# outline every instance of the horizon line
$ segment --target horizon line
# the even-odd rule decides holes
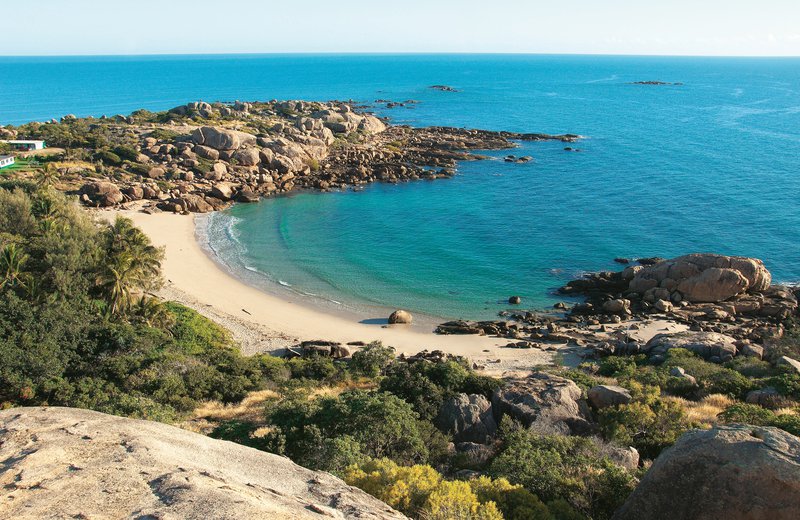
[[[206,56],[357,56],[470,56],[478,55],[493,56],[585,56],[677,58],[757,58],[787,59],[800,58],[800,54],[796,55],[753,54],[749,55],[725,54],[674,54],[664,53],[636,54],[620,53],[544,52],[508,51],[379,51],[374,52],[364,51],[294,51],[272,52],[170,52],[136,53],[82,54],[18,54],[0,55],[0,58],[106,58],[166,57],[189,56],[201,57]]]

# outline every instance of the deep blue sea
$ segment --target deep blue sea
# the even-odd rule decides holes
[[[495,316],[509,295],[521,295],[529,306],[547,306],[556,299],[550,291],[582,272],[614,268],[613,257],[668,256],[704,251],[762,257],[777,281],[800,282],[800,59],[464,55],[294,56],[255,56],[83,58],[0,58],[0,124],[44,120],[70,113],[81,116],[126,113],[138,108],[161,110],[193,100],[352,99],[364,104],[378,99],[419,100],[413,108],[375,109],[395,122],[414,125],[449,125],[524,132],[575,133],[585,136],[578,153],[564,151],[563,143],[528,143],[512,153],[536,157],[530,164],[511,164],[496,160],[461,164],[455,179],[397,185],[374,185],[361,192],[300,195],[237,206],[206,221],[209,244],[225,264],[251,283],[274,289],[273,283],[357,310],[372,306],[403,307],[437,316],[477,318]],[[630,83],[649,80],[679,82],[683,85],[647,86]],[[430,90],[433,84],[447,84],[462,90],[456,93]]]

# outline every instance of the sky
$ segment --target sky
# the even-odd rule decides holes
[[[603,54],[776,56],[800,56],[800,0],[431,0],[277,0],[29,0],[0,0],[4,23],[0,35],[0,55],[197,54],[220,53],[388,53],[449,52]]]

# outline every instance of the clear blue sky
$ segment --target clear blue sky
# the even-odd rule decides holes
[[[48,0],[24,1],[0,0],[4,21],[0,36],[0,55],[219,53],[346,52],[481,52],[800,56],[800,0],[409,0],[287,0],[275,1],[235,0]]]

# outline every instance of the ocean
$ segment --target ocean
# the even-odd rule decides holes
[[[800,282],[800,59],[499,55],[223,55],[142,57],[0,58],[0,124],[16,124],[74,114],[80,116],[126,113],[139,108],[162,110],[194,100],[347,99],[366,105],[378,99],[419,101],[406,107],[375,106],[374,111],[400,125],[447,125],[522,132],[575,133],[585,137],[569,153],[560,142],[523,143],[518,150],[487,153],[495,159],[461,164],[454,179],[368,187],[360,192],[306,193],[235,207],[202,220],[200,227],[207,245],[230,270],[253,285],[371,316],[379,309],[401,308],[445,318],[491,318],[507,307],[508,296],[521,295],[524,307],[546,308],[561,299],[552,291],[583,272],[621,268],[614,257],[674,256],[692,252],[714,252],[762,258],[778,282]],[[535,157],[529,164],[510,164],[500,159],[508,153]],[[428,87],[437,84],[453,85],[460,92],[442,92]],[[680,85],[640,85],[638,81],[663,81]]]

